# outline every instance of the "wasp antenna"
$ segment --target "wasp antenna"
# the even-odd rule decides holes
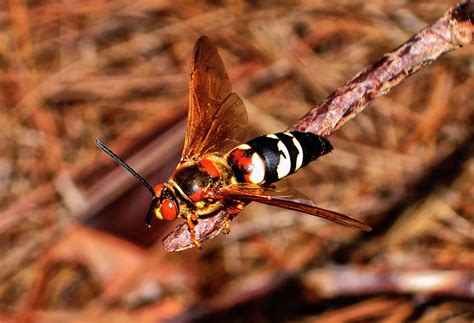
[[[156,201],[157,200],[153,199],[149,210],[147,215],[145,219],[146,226],[149,228],[151,228],[151,222],[154,214],[155,204],[156,206]]]
[[[154,195],[155,197],[155,193],[151,185],[140,175],[134,170],[118,156],[113,152],[103,143],[98,139],[96,139],[96,143],[99,148],[100,148],[106,153],[115,161],[129,172],[134,176],[149,190],[153,197]]]

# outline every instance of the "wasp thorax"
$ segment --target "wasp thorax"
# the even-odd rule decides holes
[[[185,195],[194,203],[200,202],[203,198],[205,191],[209,186],[212,182],[212,177],[209,173],[217,174],[218,177],[218,172],[213,163],[205,164],[208,168],[200,164],[196,163],[196,164],[189,165],[182,167],[177,170],[173,176],[173,180],[180,189],[184,195]]]

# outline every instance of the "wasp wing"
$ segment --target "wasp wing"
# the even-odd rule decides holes
[[[247,123],[247,112],[241,99],[233,92],[229,78],[216,48],[207,37],[203,36],[195,44],[193,60],[190,73],[189,91],[189,105],[188,120],[184,148],[181,161],[199,160],[205,154],[217,152],[224,152],[243,141],[244,130]]]
[[[286,188],[264,187],[248,184],[235,184],[221,188],[219,195],[223,197],[228,198],[245,201],[251,201],[306,213],[323,218],[332,222],[348,227],[359,229],[365,231],[370,231],[371,227],[360,221],[349,216],[315,206],[311,200],[299,191]]]

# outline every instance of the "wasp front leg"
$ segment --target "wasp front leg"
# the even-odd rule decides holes
[[[186,216],[188,228],[190,233],[190,237],[192,242],[197,248],[202,249],[202,243],[200,242],[196,239],[195,228],[195,224],[194,222],[198,220],[198,216],[194,213],[191,212],[186,215]]]

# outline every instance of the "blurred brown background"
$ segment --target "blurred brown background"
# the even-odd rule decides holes
[[[474,204],[473,110],[474,104],[474,49],[469,46],[446,55],[375,102],[330,138],[336,150],[288,179],[285,184],[298,187],[321,206],[337,210],[366,221],[375,228],[372,233],[361,233],[305,215],[253,204],[233,221],[231,234],[206,242],[203,249],[170,254],[162,250],[161,239],[175,224],[154,223],[152,231],[143,226],[150,194],[95,146],[95,138],[100,138],[153,184],[168,179],[181,153],[187,109],[187,80],[193,45],[200,35],[207,34],[218,47],[236,92],[245,100],[250,120],[250,136],[284,129],[355,74],[443,15],[457,1],[278,1],[207,1],[199,2],[147,0],[131,1],[32,1],[10,0],[0,3],[0,277],[0,321],[20,318],[31,321],[160,321],[165,319],[219,321],[377,321],[396,322],[406,320],[461,322],[474,320],[473,292],[474,248],[473,234]]]

